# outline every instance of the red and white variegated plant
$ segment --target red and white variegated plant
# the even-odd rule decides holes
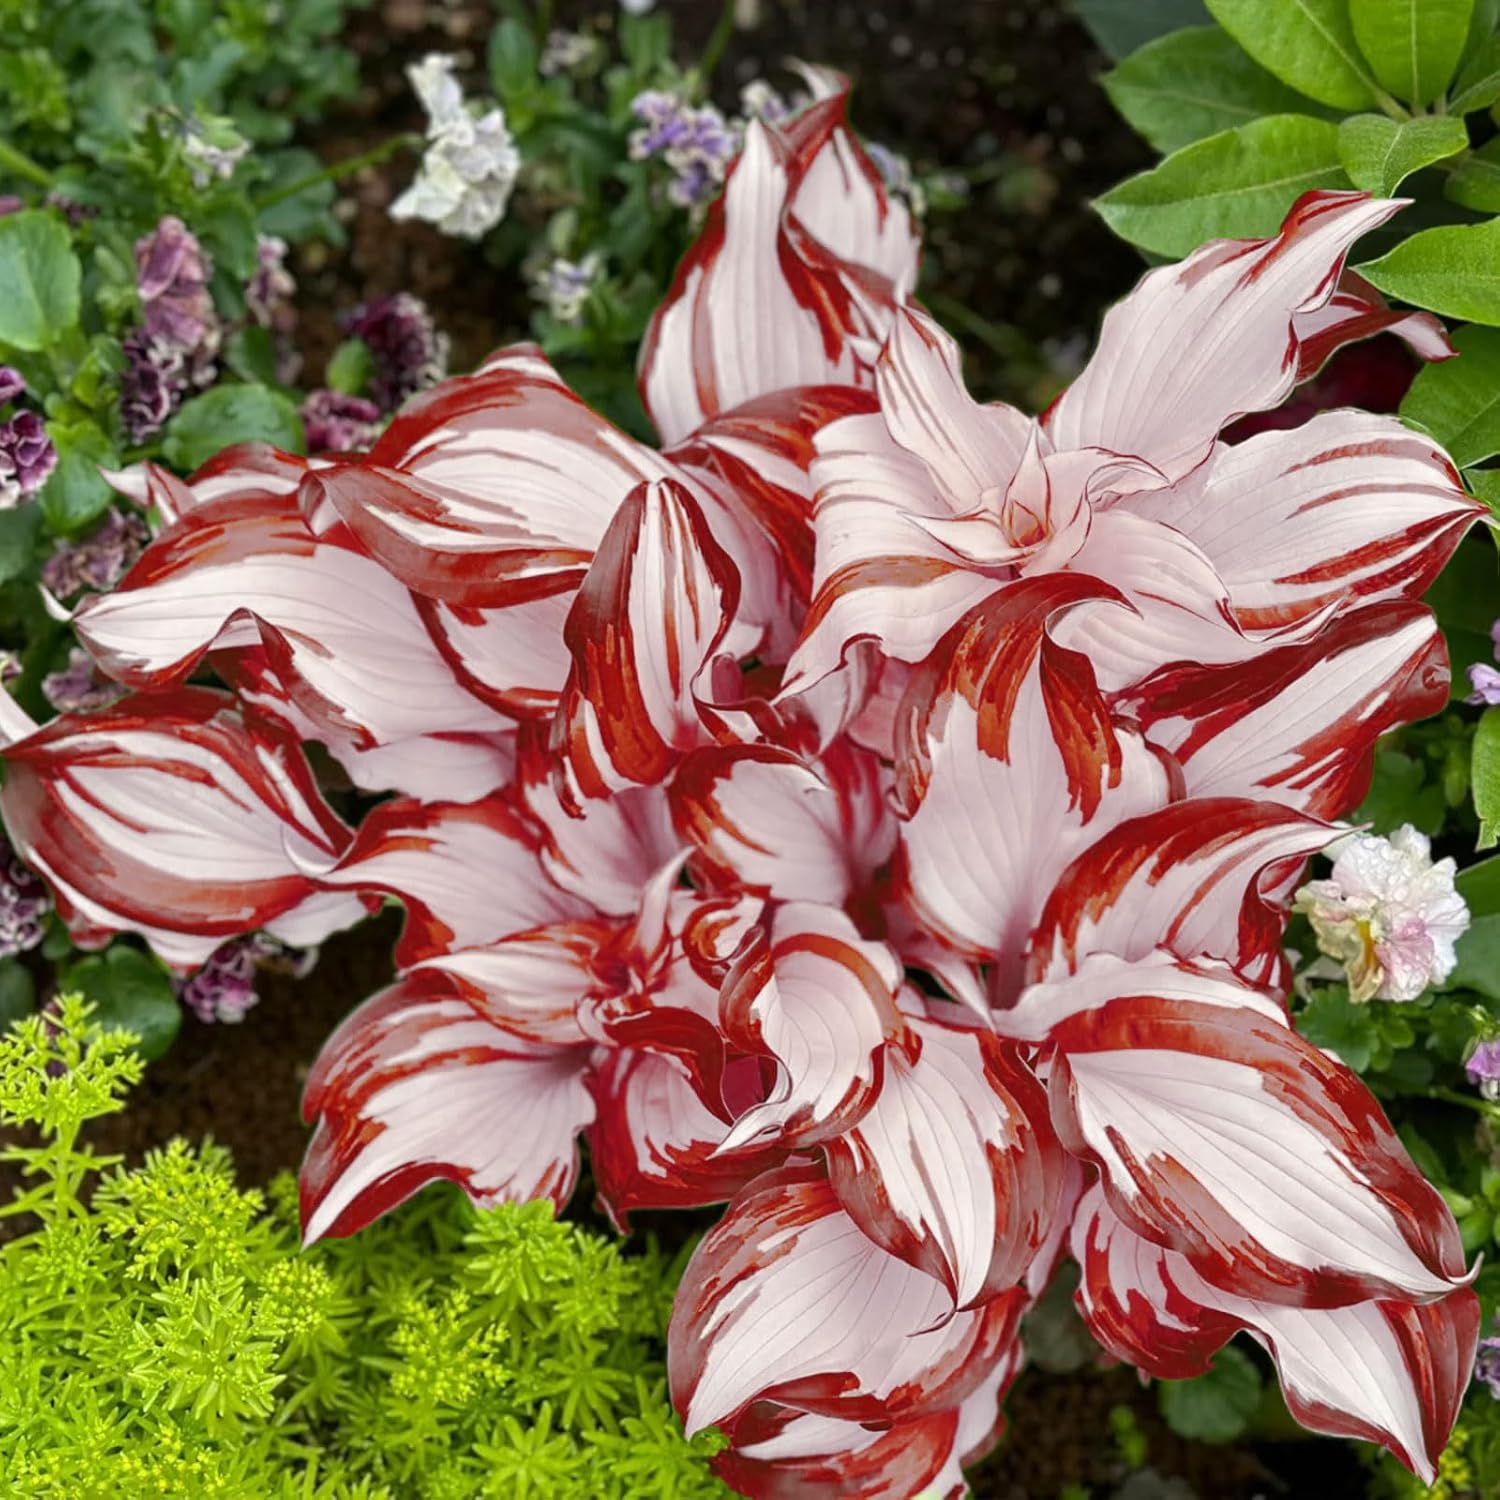
[[[1430,1477],[1462,1396],[1478,1320],[1455,1224],[1358,1079],[1289,1024],[1281,930],[1299,870],[1364,794],[1376,737],[1446,701],[1444,644],[1419,597],[1479,513],[1444,454],[1391,419],[1346,410],[1228,444],[1225,425],[1277,405],[1342,342],[1391,327],[1428,358],[1450,353],[1430,319],[1398,316],[1340,271],[1351,243],[1399,207],[1351,193],[1309,193],[1271,240],[1214,244],[1150,274],[1107,319],[1094,361],[1040,420],[965,395],[955,344],[912,299],[917,239],[848,128],[837,90],[781,130],[756,124],[645,342],[640,389],[665,445],[654,451],[587,409],[533,347],[512,348],[411,402],[367,454],[311,460],[233,449],[185,483],[149,465],[118,482],[157,511],[161,533],[117,590],[79,606],[73,624],[104,673],[137,691],[112,708],[33,727],[6,698],[4,816],[13,843],[47,878],[81,941],[136,932],[170,964],[190,968],[227,936],[259,927],[309,942],[391,895],[406,905],[395,983],[352,1013],[327,1044],[305,1093],[315,1132],[301,1180],[307,1238],[352,1233],[435,1177],[455,1180],[478,1202],[571,1195],[583,1140],[608,1213],[729,1203],[688,1266],[669,1335],[673,1393],[688,1429],[724,1428],[723,1476],[749,1496],[961,1494],[961,1465],[995,1438],[1001,1397],[1022,1363],[1018,1320],[1069,1250],[1083,1270],[1078,1306],[1105,1350],[1161,1377],[1194,1375],[1240,1329],[1263,1343],[1304,1423],[1377,1441]],[[350,829],[325,805],[302,745],[320,744],[362,790],[394,793]],[[186,685],[206,665],[232,692]]]

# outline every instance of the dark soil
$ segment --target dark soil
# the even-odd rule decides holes
[[[861,130],[924,167],[979,169],[968,204],[929,223],[927,281],[935,310],[969,345],[975,393],[1038,400],[1035,349],[1065,367],[1092,336],[1104,308],[1136,280],[1142,265],[1091,213],[1088,199],[1149,160],[1093,80],[1105,61],[1059,4],[1037,0],[758,0],[759,24],[736,35],[716,80],[719,103],[732,107],[740,84],[795,56],[839,66],[855,78],[854,117]],[[297,1114],[301,1087],[318,1047],[343,1014],[389,978],[396,921],[392,915],[328,942],[316,971],[304,981],[263,976],[261,1003],[239,1027],[206,1026],[189,1017],[170,1055],[152,1066],[129,1111],[101,1124],[97,1145],[132,1157],[174,1136],[211,1137],[232,1147],[244,1181],[259,1183],[298,1164],[307,1136]],[[1128,1472],[1111,1429],[1111,1409],[1129,1406],[1148,1444],[1148,1461],[1160,1474],[1181,1476],[1203,1500],[1357,1495],[1363,1475],[1346,1444],[1215,1447],[1186,1443],[1165,1430],[1151,1395],[1127,1369],[1066,1375],[1027,1371],[1008,1400],[1009,1436],[974,1478],[976,1495],[993,1500],[1050,1500],[1071,1483],[1107,1495]],[[490,267],[481,252],[420,225],[395,225],[384,211],[414,170],[409,156],[363,172],[346,187],[347,249],[304,248],[297,258],[306,382],[314,383],[339,336],[337,315],[372,296],[407,289],[426,300],[452,341],[452,368],[467,369],[498,344],[524,336],[531,303],[515,275]],[[494,12],[488,4],[379,0],[352,22],[349,42],[362,57],[363,94],[308,135],[305,142],[331,162],[422,123],[401,70],[428,50],[466,52],[477,73]],[[680,58],[700,47],[718,16],[717,0],[666,0],[679,26]],[[612,25],[613,3],[558,0],[556,23]]]

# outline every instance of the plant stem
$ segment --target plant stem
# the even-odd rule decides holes
[[[52,188],[54,181],[53,176],[30,157],[4,140],[0,140],[0,167],[41,187]]]
[[[326,181],[335,181],[383,161],[400,150],[419,145],[423,138],[415,133],[403,133],[365,152],[330,165],[261,196],[254,201],[254,207],[259,211],[263,211],[300,194]]]
[[[718,19],[695,69],[706,83],[711,80],[733,34],[735,24],[736,0],[725,0]]]

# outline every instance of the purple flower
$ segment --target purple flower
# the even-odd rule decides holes
[[[64,670],[46,675],[42,682],[42,693],[51,706],[60,713],[94,711],[117,701],[125,695],[126,689],[121,685],[99,676],[91,656],[79,646],[70,649],[68,665]]]
[[[176,981],[179,1000],[205,1022],[238,1023],[259,1000],[253,984],[258,966],[302,977],[316,961],[316,949],[296,950],[263,933],[255,933],[223,943],[190,979]]]
[[[360,306],[341,320],[345,333],[362,339],[371,352],[375,368],[372,387],[376,404],[384,414],[393,411],[410,396],[442,379],[447,373],[448,337],[437,332],[426,306],[414,296],[404,292],[382,297]]]
[[[370,400],[326,389],[319,389],[308,396],[300,410],[310,452],[346,452],[369,447],[376,437],[381,414],[379,408]]]
[[[5,194],[0,196],[0,217],[5,217],[22,210],[25,206],[24,200],[15,195]]]
[[[56,466],[58,455],[40,416],[31,411],[22,411],[0,426],[0,508],[8,508],[38,491]]]
[[[136,329],[124,337],[122,348],[126,358],[126,368],[122,378],[120,406],[123,425],[132,442],[139,444],[154,436],[177,407],[190,384],[186,363],[181,352],[153,342],[143,329]]]
[[[1500,671],[1486,663],[1475,663],[1467,669],[1473,691],[1467,700],[1470,704],[1500,705]],[[1500,619],[1492,625],[1491,636],[1496,656],[1500,659]]]
[[[65,600],[86,590],[104,592],[115,585],[144,549],[151,536],[143,518],[135,512],[111,507],[88,537],[78,542],[61,541],[43,566],[41,576],[44,586],[58,599]]]
[[[155,231],[136,242],[137,288],[144,307],[144,327],[148,338],[186,352],[198,352],[211,344],[216,351],[218,338],[217,321],[207,284],[212,270],[198,240],[176,217],[163,217]]]
[[[0,956],[12,957],[33,949],[42,941],[44,935],[43,920],[52,907],[50,897],[40,878],[24,866],[5,842],[0,839]]]
[[[576,263],[559,256],[533,275],[533,295],[545,304],[552,316],[562,323],[576,323],[580,317],[602,265],[600,254],[591,251]]]
[[[1500,1037],[1480,1041],[1464,1064],[1470,1082],[1476,1086],[1484,1097],[1491,1100],[1500,1099]]]
[[[1494,1399],[1500,1400],[1500,1338],[1491,1337],[1479,1341],[1474,1374],[1475,1378],[1487,1385]]]
[[[0,366],[0,406],[10,402],[25,393],[26,385],[23,377],[11,366]]]
[[[680,95],[652,89],[636,96],[630,108],[643,127],[630,135],[630,156],[637,160],[660,155],[675,174],[667,194],[673,202],[689,208],[702,207],[722,185],[727,168],[742,144],[742,132],[712,105],[692,106]]]

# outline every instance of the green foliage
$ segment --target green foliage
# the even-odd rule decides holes
[[[0,341],[26,353],[42,350],[77,324],[79,318],[81,267],[71,247],[68,232],[60,217],[47,211],[16,212],[0,220]]]
[[[1262,1401],[1262,1377],[1253,1359],[1231,1343],[1219,1351],[1208,1371],[1193,1379],[1158,1382],[1157,1392],[1160,1409],[1168,1426],[1181,1437],[1213,1443],[1230,1443],[1245,1434]]]
[[[1461,357],[1426,366],[1419,372],[1401,406],[1401,417],[1435,437],[1461,467],[1467,467],[1500,453],[1500,332],[1473,324],[1455,331],[1451,338]]]
[[[1338,140],[1339,155],[1346,173],[1356,187],[1376,195],[1388,196],[1412,173],[1466,150],[1469,138],[1462,120],[1450,116],[1413,118],[1399,123],[1379,114],[1360,114],[1348,118],[1340,125]]]
[[[1493,847],[1500,841],[1500,708],[1487,708],[1481,717],[1475,731],[1472,754],[1471,771],[1475,808],[1480,820],[1480,834],[1477,847],[1482,850]]]
[[[1073,8],[1108,54],[1118,59],[1156,38],[1180,28],[1199,24],[1208,19],[1203,0],[1073,0]]]
[[[1481,224],[1441,226],[1415,233],[1377,260],[1360,265],[1359,273],[1386,294],[1454,318],[1490,324],[1500,323],[1500,220],[1492,219]]]
[[[1455,73],[1467,43],[1475,0],[1349,0],[1349,14],[1355,39],[1377,80],[1397,99],[1424,107],[1441,96]]]
[[[301,451],[305,444],[301,420],[293,403],[279,392],[259,384],[227,384],[216,387],[186,403],[169,421],[162,446],[170,463],[183,470],[193,470],[225,446],[225,434],[234,433],[234,441],[263,441],[288,450]]]
[[[1146,250],[1175,259],[1211,238],[1272,234],[1294,200],[1308,189],[1349,186],[1339,158],[1338,128],[1330,122],[1296,114],[1267,116],[1196,142],[1174,153],[1155,169],[1126,180],[1097,199],[1094,206],[1115,232]]]
[[[1374,103],[1374,90],[1359,53],[1345,0],[1207,0],[1209,11],[1229,35],[1273,75],[1312,100],[1344,110],[1359,110]]]
[[[675,1271],[658,1253],[627,1258],[612,1242],[554,1218],[547,1203],[477,1212],[455,1191],[426,1195],[355,1239],[298,1251],[294,1183],[282,1179],[266,1194],[237,1187],[227,1151],[175,1141],[129,1171],[77,1144],[86,1121],[117,1109],[142,1065],[130,1034],[101,1029],[75,996],[54,1017],[30,1016],[0,1038],[0,1127],[33,1126],[42,1144],[0,1152],[25,1170],[29,1186],[3,1214],[27,1214],[32,1228],[0,1249],[0,1490],[35,1500],[101,1500],[162,1494],[256,1500],[455,1500],[480,1496],[687,1500],[727,1493],[707,1469],[717,1436],[684,1440],[665,1393],[660,1330]],[[85,1180],[110,1168],[89,1202]]]

